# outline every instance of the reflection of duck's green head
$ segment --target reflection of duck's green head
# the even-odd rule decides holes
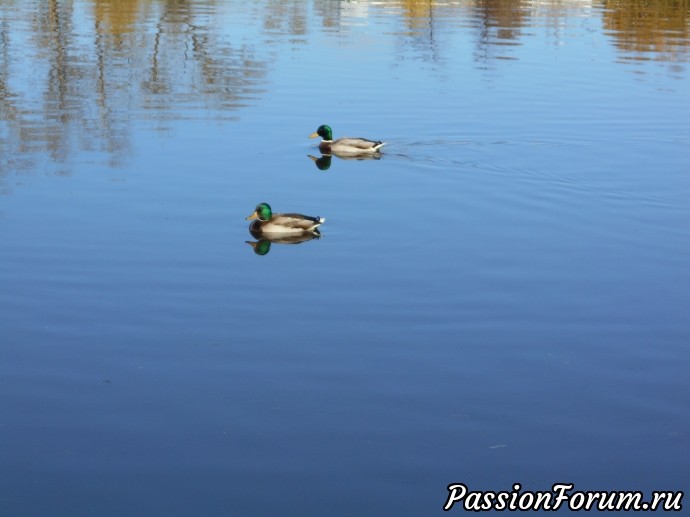
[[[257,242],[245,241],[250,245],[251,245],[255,253],[256,254],[261,256],[265,255],[270,251],[271,243],[269,240],[264,239]]]
[[[310,135],[310,138],[314,138],[318,136],[321,136],[323,140],[329,141],[333,140],[331,127],[327,125],[320,125],[316,132]]]
[[[331,164],[332,156],[330,155],[322,155],[319,159],[311,155],[307,156],[314,161],[316,166],[320,170],[326,170],[330,168]]]
[[[272,215],[272,211],[270,206],[266,203],[261,203],[256,206],[255,211],[251,215],[246,218],[246,220],[250,220],[258,218],[262,221],[267,221],[271,219]]]

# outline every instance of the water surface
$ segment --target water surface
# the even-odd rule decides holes
[[[685,490],[689,479],[690,233],[690,5],[683,1],[239,2],[77,1],[2,2],[0,11],[0,512],[4,515],[440,515],[449,483],[462,482],[476,490],[510,490],[515,481],[532,490],[548,490],[555,482],[573,482],[578,490]],[[254,254],[245,218],[261,200],[280,210],[324,216],[323,238],[295,245],[274,243],[265,255]],[[310,160],[321,155],[309,134],[326,122],[337,136],[363,136],[387,141],[381,160]]]

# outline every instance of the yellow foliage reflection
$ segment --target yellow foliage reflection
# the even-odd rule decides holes
[[[93,6],[93,13],[96,25],[100,31],[104,31],[114,35],[120,35],[134,31],[139,19],[142,15],[143,4],[149,4],[152,2],[141,0],[96,0],[92,2]]]
[[[668,61],[687,60],[687,50],[690,40],[690,0],[608,0],[603,3],[603,20],[605,29],[612,31],[616,47],[622,51],[639,53],[639,57],[650,56],[654,59]]]
[[[316,31],[346,33],[356,26],[366,26],[373,32],[379,29],[369,18],[380,18],[403,28],[385,35],[393,39],[395,53],[433,63],[434,68],[442,69],[444,60],[458,50],[446,44],[449,36],[465,30],[475,42],[474,57],[481,68],[498,59],[519,59],[519,46],[534,27],[560,27],[575,16],[600,17],[607,35],[623,59],[656,60],[676,64],[688,61],[690,40],[690,0],[387,0],[359,3],[318,0],[265,0],[254,2],[204,0],[86,0],[80,2],[49,0],[29,3],[6,0],[0,13],[0,173],[30,167],[32,153],[45,153],[56,163],[64,163],[75,145],[109,154],[114,165],[128,153],[132,109],[145,111],[164,126],[165,121],[179,115],[180,107],[213,113],[218,118],[234,118],[244,106],[257,103],[277,52],[304,47]],[[237,19],[252,23],[250,37],[235,36],[245,27],[237,26]],[[555,30],[546,38],[559,38]]]

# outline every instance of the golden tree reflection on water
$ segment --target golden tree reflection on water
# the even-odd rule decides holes
[[[563,20],[585,13],[589,16],[599,14],[615,46],[628,59],[650,59],[671,63],[687,61],[690,44],[690,0],[460,0],[392,0],[378,3],[379,8],[400,14],[409,30],[406,35],[413,39],[426,34],[429,49],[434,48],[433,36],[435,21],[449,16],[468,19],[477,32],[477,60],[484,61],[509,57],[500,51],[511,46],[520,45],[526,28],[545,24],[541,18],[549,19],[549,25],[556,27],[563,25]]]
[[[0,174],[32,167],[31,152],[45,151],[55,163],[64,163],[76,147],[82,150],[108,153],[112,165],[117,165],[129,150],[129,126],[137,111],[156,113],[147,117],[160,122],[177,117],[181,108],[212,110],[220,117],[232,117],[238,108],[251,102],[261,93],[268,61],[257,57],[253,46],[227,41],[214,24],[215,2],[102,0],[89,2],[90,12],[76,12],[74,1],[47,0],[36,4],[34,13],[23,11],[19,3],[0,14],[0,119],[7,127],[5,139],[0,132]],[[12,31],[19,18],[29,27],[31,48],[26,48],[20,40],[25,35]],[[30,74],[12,57],[15,53],[29,57],[31,63]],[[32,89],[11,87],[13,81],[31,81]]]
[[[318,0],[268,0],[251,4],[218,1],[160,0],[45,0],[30,3],[5,1],[0,12],[0,176],[33,167],[32,154],[45,152],[55,164],[65,163],[75,149],[106,153],[112,165],[118,165],[129,152],[131,120],[153,120],[164,130],[166,121],[179,118],[184,111],[204,110],[220,118],[235,118],[242,107],[254,103],[263,93],[271,65],[280,46],[304,47],[315,30],[347,34],[354,22],[366,23],[370,15],[400,20],[403,30],[395,33],[397,51],[432,63],[442,69],[444,58],[456,50],[444,44],[444,35],[468,28],[476,39],[474,59],[483,67],[497,59],[518,59],[518,47],[534,26],[558,26],[578,13],[601,17],[603,26],[624,61],[651,59],[682,67],[688,59],[690,0],[461,0],[397,0],[353,3]],[[241,8],[245,19],[256,25],[259,37],[243,39],[223,25],[222,15],[231,14]],[[59,172],[70,173],[66,166]]]
[[[651,59],[672,62],[683,62],[688,60],[687,48],[690,42],[690,0],[608,0],[603,3],[603,24],[605,29],[611,32],[614,39],[614,45],[629,59]]]

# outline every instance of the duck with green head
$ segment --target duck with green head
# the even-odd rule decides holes
[[[296,213],[274,214],[270,206],[266,203],[259,203],[252,214],[245,219],[252,220],[249,229],[252,234],[299,234],[308,232],[319,234],[318,226],[325,222],[325,218],[308,216]]]
[[[320,151],[325,154],[346,155],[355,155],[374,154],[379,153],[380,148],[385,145],[385,142],[359,138],[346,137],[335,140],[333,140],[332,130],[330,126],[326,125],[321,125],[316,131],[310,135],[310,139],[320,136],[322,139],[319,145]]]

